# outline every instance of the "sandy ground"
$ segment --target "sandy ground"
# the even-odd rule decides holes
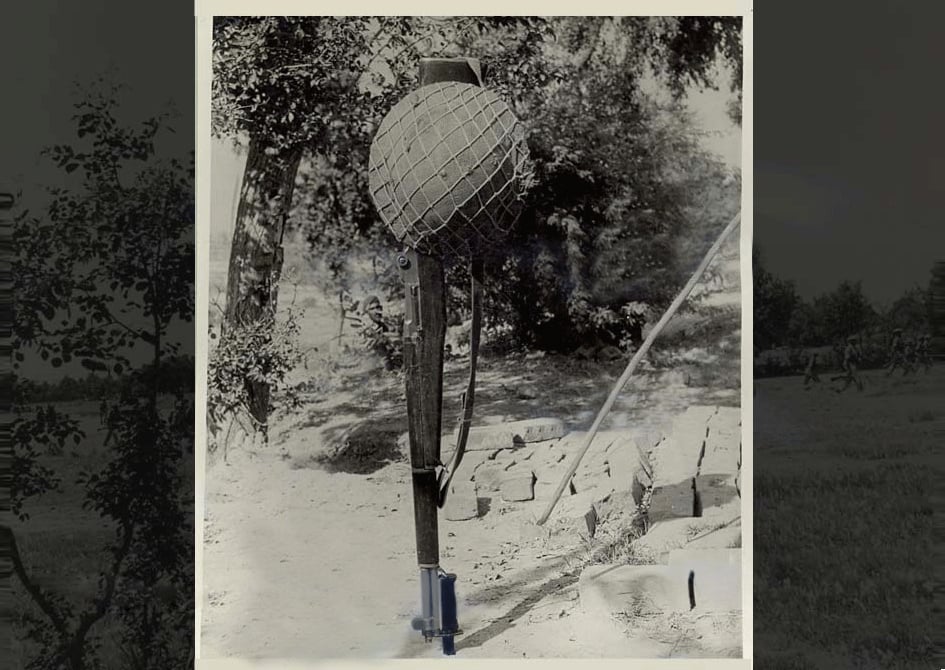
[[[231,455],[230,465],[214,464],[207,476],[208,513],[205,556],[205,606],[201,656],[364,657],[439,656],[437,648],[423,645],[409,626],[417,607],[419,588],[415,558],[409,466],[403,462],[390,463],[369,475],[330,473],[313,465],[313,458],[346,418],[336,415],[323,426],[304,428],[304,421],[286,429],[283,456]],[[458,652],[470,657],[663,656],[673,647],[627,639],[584,619],[577,604],[577,576],[588,551],[581,543],[530,537],[523,531],[544,506],[542,497],[533,502],[503,505],[497,501],[483,518],[459,522],[441,521],[441,560],[444,567],[458,574],[461,625],[465,633],[457,642]],[[646,415],[650,431],[659,432],[691,401],[737,402],[737,390],[721,392],[688,387],[664,373],[660,384],[654,371],[638,384],[658,390],[625,395],[608,422],[609,429],[628,425],[632,416]],[[597,377],[598,393],[579,400],[563,385],[556,394],[561,405],[571,405],[572,412],[560,418],[589,422],[603,398],[597,397],[616,377],[616,370],[604,379]],[[488,419],[523,417],[508,403],[489,401],[490,379],[502,364],[483,365],[481,403]],[[340,395],[331,404],[344,403]]]
[[[290,298],[306,310],[302,318],[303,347],[319,347],[307,370],[297,370],[296,379],[316,381],[301,410],[275,417],[271,448],[265,451],[228,447],[226,464],[217,454],[207,468],[201,658],[340,658],[441,657],[439,644],[426,644],[409,625],[419,606],[410,474],[403,444],[391,450],[389,462],[370,464],[359,475],[326,465],[353,428],[366,425],[393,444],[406,429],[401,383],[356,355],[347,356],[325,343],[339,331],[334,303],[316,288],[320,279],[307,270],[299,250],[289,244],[286,260],[300,283],[281,292],[280,304]],[[731,651],[698,644],[680,645],[676,625],[698,638],[699,621],[668,622],[668,630],[634,637],[621,622],[595,622],[581,611],[577,589],[580,571],[603,538],[625,531],[626,518],[601,523],[596,544],[581,538],[567,519],[568,505],[563,503],[548,524],[557,531],[548,538],[534,532],[534,518],[541,514],[553,486],[537,486],[534,502],[510,504],[487,497],[479,519],[440,523],[441,566],[456,574],[461,635],[455,640],[459,657],[638,657],[731,655]],[[739,405],[739,296],[737,240],[732,241],[718,262],[726,283],[696,287],[702,311],[676,317],[602,426],[603,431],[633,430],[639,441],[655,440],[689,404]],[[480,358],[473,426],[541,417],[562,419],[573,433],[556,448],[572,454],[627,362],[602,363],[531,354]],[[449,432],[466,379],[465,360],[447,363],[444,385],[443,433]],[[222,251],[213,258],[212,283],[218,293],[226,276],[225,258]],[[693,342],[686,339],[710,313],[721,326]],[[469,452],[461,469],[470,472],[481,455]],[[590,464],[603,445],[596,440],[586,460]],[[323,362],[331,359],[334,371],[326,378]],[[374,292],[368,280],[354,294]]]
[[[401,383],[364,362],[331,351],[338,368],[330,381],[315,383],[301,410],[275,417],[271,448],[264,452],[229,447],[225,464],[217,454],[207,468],[201,658],[340,658],[441,657],[439,645],[425,643],[409,625],[420,604],[409,468],[401,445],[386,463],[377,463],[358,475],[325,465],[353,427],[366,425],[395,439],[406,430]],[[478,519],[440,523],[441,566],[458,575],[459,622],[464,634],[456,638],[459,657],[642,657],[731,655],[731,651],[697,645],[681,646],[675,628],[634,638],[618,620],[604,625],[581,612],[576,581],[593,548],[561,520],[551,538],[534,533],[533,519],[542,512],[548,491],[536,489],[536,501],[506,505],[495,496]],[[694,345],[657,348],[622,394],[602,430],[631,430],[644,442],[661,435],[689,404],[739,405],[737,247],[734,254],[725,263],[736,280],[715,293],[700,286],[703,307],[727,315],[724,327]],[[605,363],[532,355],[480,358],[473,426],[540,417],[561,418],[573,432],[563,449],[573,452],[580,444],[573,436],[588,428],[627,361]],[[293,290],[306,312],[302,323],[307,345],[318,346],[338,331],[331,305],[308,283]],[[465,360],[446,364],[443,422],[445,433],[457,413],[459,396],[465,385]],[[680,316],[664,334],[666,343],[685,335],[703,316]],[[699,621],[668,622],[700,638]],[[299,375],[319,377],[317,362]],[[475,454],[469,453],[461,469],[474,467]],[[597,536],[620,530],[602,525]],[[586,461],[603,446],[596,441]],[[217,284],[226,269],[219,263]]]

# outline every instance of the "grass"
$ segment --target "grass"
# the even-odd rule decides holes
[[[114,529],[96,513],[82,508],[85,497],[84,488],[75,482],[79,471],[96,471],[106,464],[110,454],[102,444],[105,434],[100,431],[98,402],[65,402],[55,404],[58,410],[77,418],[87,436],[79,445],[68,444],[61,454],[40,458],[41,464],[51,469],[61,480],[60,489],[28,500],[25,507],[31,518],[24,522],[14,521],[12,526],[25,567],[37,584],[61,597],[81,611],[87,610],[98,591],[98,572],[110,562],[109,548],[114,540]],[[11,580],[16,618],[13,623],[13,667],[25,667],[39,652],[37,643],[28,637],[30,626],[26,615],[39,619],[44,617],[14,576]],[[107,616],[93,626],[91,640],[101,646],[101,657],[106,660],[102,670],[123,669],[129,667],[120,639],[122,624],[111,616]],[[185,490],[193,490],[193,468],[185,461]]]
[[[925,409],[926,410],[921,410],[910,412],[909,417],[909,422],[914,423],[934,421],[937,418],[936,413],[931,410]]]
[[[755,589],[754,593],[755,647],[763,651],[757,667],[788,670],[823,666],[821,650],[827,649],[851,667],[912,668],[927,663],[935,634],[931,575],[935,568],[933,553],[933,510],[929,500],[939,475],[920,460],[936,449],[920,427],[934,415],[930,409],[914,409],[881,398],[852,397],[849,405],[837,404],[819,417],[812,408],[806,416],[799,400],[783,391],[784,381],[770,380],[779,384],[781,412],[789,405],[794,422],[806,423],[803,440],[786,426],[778,426],[778,435],[765,433],[772,428],[756,413],[754,504]],[[922,389],[916,389],[912,404],[922,403]],[[779,450],[766,452],[776,442]]]

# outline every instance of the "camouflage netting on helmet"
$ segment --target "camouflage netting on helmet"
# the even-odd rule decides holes
[[[515,223],[523,208],[523,194],[527,186],[528,155],[523,128],[510,109],[495,93],[471,84],[445,82],[425,86],[410,94],[393,107],[380,126],[371,147],[369,173],[371,194],[380,216],[398,240],[419,251],[445,256],[466,255],[485,245],[499,242]]]

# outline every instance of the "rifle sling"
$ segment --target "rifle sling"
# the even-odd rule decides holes
[[[470,366],[468,384],[462,400],[457,441],[453,455],[448,466],[444,466],[438,477],[438,505],[441,509],[446,501],[452,479],[461,463],[466,448],[474,404],[477,360],[480,341],[482,314],[482,301],[481,290],[483,275],[483,266],[481,260],[475,259],[470,262],[471,288]]]

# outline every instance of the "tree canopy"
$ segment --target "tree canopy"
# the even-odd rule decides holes
[[[528,126],[528,142],[538,168],[538,185],[505,257],[490,263],[490,314],[513,320],[523,339],[545,346],[569,343],[589,329],[604,332],[621,322],[620,309],[630,302],[658,303],[668,297],[683,270],[678,253],[683,236],[719,228],[738,206],[739,183],[701,147],[697,130],[680,101],[690,86],[718,86],[720,62],[729,65],[737,103],[741,85],[740,18],[583,17],[562,19],[474,17],[438,21],[411,17],[347,18],[301,17],[219,19],[215,25],[214,129],[223,136],[262,136],[272,151],[303,145],[307,154],[299,171],[290,223],[303,231],[314,256],[342,275],[347,253],[357,248],[394,249],[374,211],[367,192],[367,157],[374,130],[395,101],[416,84],[418,57],[434,54],[477,56],[487,65],[487,84],[506,99]],[[643,90],[646,76],[662,82],[673,98],[660,102]]]

